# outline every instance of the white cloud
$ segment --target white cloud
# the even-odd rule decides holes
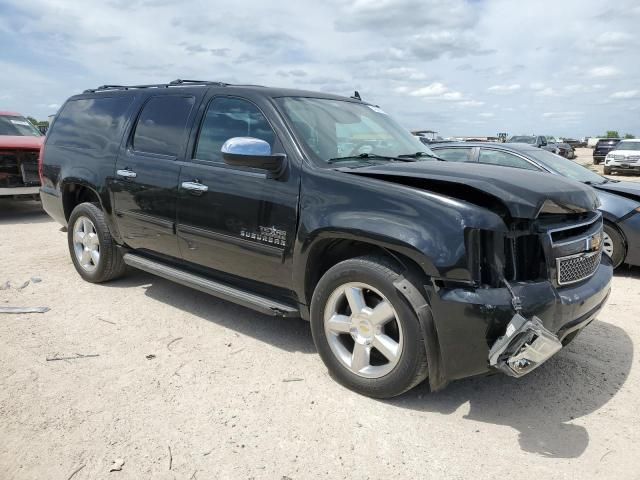
[[[601,66],[599,67],[595,67],[588,70],[588,75],[592,77],[598,77],[596,78],[605,77],[614,77],[620,75],[621,71],[617,67],[611,66]]]
[[[435,82],[423,87],[422,87],[411,92],[410,95],[415,96],[424,97],[428,97],[439,96],[444,94],[450,90],[443,84],[439,82]]]
[[[546,97],[553,96],[557,96],[558,92],[552,88],[550,87],[546,87],[536,92],[536,95],[541,96],[548,96]]]
[[[484,112],[477,114],[481,117],[486,118],[492,118],[496,115],[494,113],[488,112]]]
[[[545,84],[540,82],[535,82],[530,84],[530,88],[534,90],[541,90],[545,88]]]
[[[492,92],[501,93],[511,93],[520,90],[521,87],[520,84],[511,84],[507,85],[495,85],[488,87],[488,91]]]
[[[478,107],[482,106],[486,103],[482,101],[472,100],[465,100],[458,102],[458,106],[459,105],[463,107]]]
[[[615,92],[610,95],[610,98],[617,99],[631,99],[640,97],[640,90],[628,90],[626,91],[621,91]]]

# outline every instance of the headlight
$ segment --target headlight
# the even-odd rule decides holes
[[[606,160],[610,160],[613,159],[613,155],[609,154],[606,155]]]

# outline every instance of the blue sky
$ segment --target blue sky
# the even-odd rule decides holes
[[[43,120],[71,95],[105,83],[155,83],[183,77],[302,88],[351,95],[356,88],[365,100],[379,104],[409,129],[435,129],[443,135],[492,135],[498,132],[552,134],[560,136],[597,135],[611,128],[640,135],[640,63],[639,42],[640,6],[637,1],[624,0],[613,3],[591,0],[536,1],[492,0],[373,0],[275,1],[136,0],[68,1],[0,0],[0,109],[16,110]]]

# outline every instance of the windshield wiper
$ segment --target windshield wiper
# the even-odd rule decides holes
[[[403,158],[418,158],[425,157],[432,158],[439,161],[446,161],[446,160],[442,158],[432,154],[425,152],[420,151],[413,154],[406,154],[398,155],[398,157]]]
[[[398,157],[392,156],[381,155],[369,153],[362,153],[358,155],[352,155],[341,157],[337,157],[327,160],[328,163],[335,163],[343,161],[347,161],[357,159],[376,159],[394,161],[408,162],[412,162],[416,161],[414,157],[396,156]]]

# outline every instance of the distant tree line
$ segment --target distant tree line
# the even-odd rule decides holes
[[[27,118],[35,127],[42,126],[48,127],[49,125],[49,121],[39,121],[33,117],[29,116],[27,116]]]
[[[608,130],[604,136],[604,137],[609,138],[619,138],[630,139],[634,139],[635,137],[633,134],[627,133],[622,137],[620,136],[618,131],[612,130]]]

